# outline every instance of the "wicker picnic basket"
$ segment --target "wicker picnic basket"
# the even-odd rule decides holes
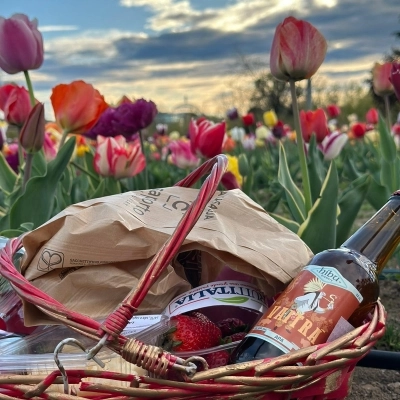
[[[90,318],[69,310],[60,303],[36,288],[19,273],[13,264],[13,257],[22,245],[21,238],[10,239],[0,254],[0,272],[11,284],[20,297],[33,304],[53,319],[92,339],[97,343],[93,348],[85,350],[89,359],[96,359],[96,354],[104,347],[111,349],[124,360],[148,371],[148,375],[142,376],[117,372],[85,370],[67,370],[60,364],[58,369],[46,376],[8,375],[0,375],[0,400],[35,398],[40,399],[145,399],[151,398],[164,399],[259,399],[273,400],[296,399],[306,400],[344,399],[350,391],[352,373],[357,362],[364,357],[384,333],[386,315],[382,304],[378,301],[370,321],[330,343],[308,347],[271,359],[260,360],[211,369],[205,364],[202,372],[196,372],[195,360],[205,363],[203,359],[195,357],[184,360],[161,349],[121,335],[123,330],[160,274],[173,258],[216,190],[227,165],[227,157],[220,155],[206,162],[176,185],[190,187],[203,176],[208,174],[195,200],[179,222],[174,232],[152,260],[138,284],[102,324]],[[64,394],[54,390],[54,384],[64,384]],[[68,384],[78,385],[78,392],[71,394]],[[101,379],[101,383],[88,381],[92,376]],[[125,387],[116,386],[116,381],[127,382]],[[59,344],[58,349],[66,344],[67,340]],[[179,375],[179,380],[170,379]]]

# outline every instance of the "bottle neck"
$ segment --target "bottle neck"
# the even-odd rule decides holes
[[[400,195],[393,195],[383,207],[368,221],[347,240],[343,243],[342,247],[358,252],[362,254],[375,264],[377,269],[376,274],[380,273],[395,250],[400,241]]]

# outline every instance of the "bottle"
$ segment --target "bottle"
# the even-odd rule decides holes
[[[231,363],[239,363],[257,359],[272,358],[298,349],[325,342],[341,316],[355,326],[360,326],[368,314],[374,307],[379,295],[378,276],[400,242],[400,190],[393,194],[385,205],[368,221],[337,249],[327,250],[316,254],[307,265],[282,293],[235,350],[231,357]]]

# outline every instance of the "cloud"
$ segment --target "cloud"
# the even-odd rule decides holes
[[[383,0],[379,3],[368,0],[294,0],[221,0],[208,7],[202,6],[204,0],[120,0],[120,11],[126,12],[123,7],[141,7],[146,9],[147,20],[145,32],[117,29],[82,30],[70,25],[73,30],[45,39],[45,61],[40,71],[32,71],[35,88],[41,96],[48,95],[52,86],[78,79],[83,79],[91,83],[103,93],[108,101],[115,102],[123,95],[150,98],[156,102],[161,111],[172,111],[187,95],[190,102],[205,112],[218,112],[233,105],[247,107],[242,99],[251,91],[254,75],[246,74],[243,60],[248,61],[253,71],[267,71],[270,48],[276,25],[289,15],[308,20],[322,32],[328,41],[328,53],[318,75],[326,77],[328,81],[341,83],[357,79],[361,83],[368,75],[372,65],[394,46],[400,47],[392,33],[400,28],[398,17],[398,0]],[[50,33],[52,28],[69,27],[62,25],[44,27]],[[262,63],[253,63],[255,58],[262,59]],[[242,96],[234,96],[241,91]]]
[[[74,31],[80,29],[76,26],[70,25],[47,25],[43,26],[40,26],[40,31],[43,32],[50,32],[69,31]]]

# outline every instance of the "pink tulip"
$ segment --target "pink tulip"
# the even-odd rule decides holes
[[[270,56],[270,65],[271,73],[276,79],[284,81],[292,80],[297,81],[309,78],[315,74],[325,58],[327,47],[327,43],[323,35],[311,24],[303,20],[298,20],[293,17],[289,17],[277,26],[273,40]]]
[[[44,154],[47,161],[51,161],[52,160],[56,157],[57,153],[57,148],[49,133],[45,132],[43,147]]]
[[[22,127],[28,118],[30,112],[32,107],[31,105],[28,91],[24,87],[20,87],[12,84],[7,84],[0,87],[0,109],[4,112],[5,120],[10,124],[16,125]]]
[[[334,131],[324,138],[323,142],[319,146],[320,150],[324,153],[324,159],[329,161],[337,157],[340,153],[342,149],[348,141],[348,136],[338,131]]]
[[[329,131],[326,115],[323,109],[318,109],[314,111],[308,111],[300,110],[300,118],[302,133],[305,142],[308,143],[310,140],[313,132],[316,136],[317,143],[321,143],[326,136],[328,135]]]
[[[172,141],[168,146],[168,147],[171,152],[171,160],[173,164],[180,168],[185,169],[190,169],[194,168],[198,166],[200,162],[200,160],[197,156],[192,153],[191,149],[191,145],[189,141],[181,140]]]
[[[8,19],[0,17],[0,68],[9,74],[14,74],[20,72],[39,68],[42,65],[44,52],[42,35],[37,28],[38,23],[36,19],[30,20],[25,14],[15,14]]]
[[[390,78],[389,78],[393,86],[397,98],[400,102],[400,63],[396,62],[393,62],[392,65],[391,71]]]
[[[146,162],[145,157],[142,152],[139,139],[129,143],[127,143],[125,138],[121,135],[114,137],[104,137],[98,134],[97,139],[97,145],[94,160],[94,166],[95,170],[99,175],[106,176],[112,176],[117,179],[134,176],[140,173],[145,167]]]
[[[369,124],[375,125],[378,123],[379,119],[379,114],[377,109],[375,108],[371,108],[367,111],[366,116],[366,122]]]
[[[392,68],[392,62],[388,62],[381,64],[376,62],[372,70],[373,80],[373,89],[375,93],[380,96],[384,96],[392,94],[394,91],[394,89],[390,79]]]
[[[202,157],[211,158],[221,153],[225,134],[225,121],[216,124],[204,118],[200,122],[192,119],[189,125],[189,132],[192,152]]]

